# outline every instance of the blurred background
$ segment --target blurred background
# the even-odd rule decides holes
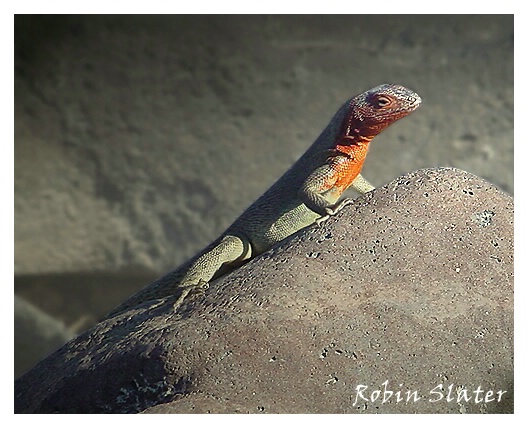
[[[307,149],[346,99],[381,83],[400,83],[418,92],[424,102],[415,113],[390,127],[373,142],[362,174],[378,187],[401,175],[424,167],[451,166],[479,175],[513,196],[513,15],[229,16],[19,16],[15,23],[15,378],[70,338],[88,328],[129,295],[193,255],[220,234]]]

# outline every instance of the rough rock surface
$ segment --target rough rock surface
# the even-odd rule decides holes
[[[15,382],[15,412],[135,412],[362,413],[405,413],[428,412],[463,413],[505,413],[513,411],[513,199],[491,184],[471,174],[452,169],[428,169],[405,175],[360,199],[321,226],[304,230],[227,276],[212,284],[204,299],[190,300],[183,315],[171,313],[171,300],[149,302],[112,319],[105,320],[64,346]],[[382,401],[385,389],[400,393],[401,400]],[[355,396],[359,385],[365,385],[364,398]],[[377,400],[371,395],[377,388],[383,392]],[[417,391],[407,403],[407,391]]]

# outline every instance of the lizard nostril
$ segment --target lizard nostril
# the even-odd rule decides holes
[[[420,104],[421,102],[421,98],[419,97],[409,97],[409,102],[412,104]]]

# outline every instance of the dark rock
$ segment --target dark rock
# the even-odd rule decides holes
[[[513,199],[480,178],[458,170],[444,168],[417,171],[400,178],[362,198],[322,225],[301,232],[211,286],[204,299],[190,300],[182,314],[171,313],[171,300],[149,302],[114,318],[105,320],[64,346],[15,382],[15,411],[49,413],[109,412],[226,413],[513,413]],[[382,391],[377,400],[365,400],[356,394],[363,384],[363,397],[375,398],[376,390]],[[390,401],[383,401],[385,390],[394,391]]]

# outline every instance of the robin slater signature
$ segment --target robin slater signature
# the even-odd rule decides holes
[[[425,396],[421,394],[418,390],[394,390],[388,387],[389,381],[387,380],[381,384],[381,389],[371,389],[366,385],[358,384],[355,389],[355,395],[354,406],[363,402],[378,403],[383,404],[391,401],[400,402],[416,402],[425,399],[432,403],[438,402],[443,400],[447,402],[467,403],[471,402],[476,404],[483,403],[488,403],[494,401],[500,402],[507,391],[503,390],[496,391],[483,389],[480,385],[475,388],[457,387],[453,384],[445,385],[441,383],[435,386],[427,392]],[[399,384],[400,389],[404,384]]]

